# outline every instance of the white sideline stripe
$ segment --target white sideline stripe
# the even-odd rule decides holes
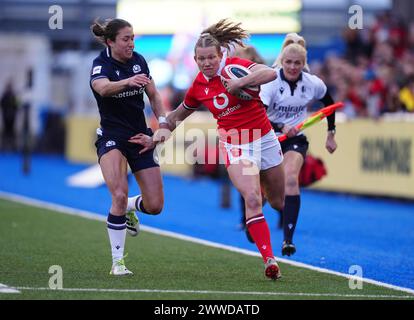
[[[20,293],[20,291],[15,288],[9,287],[7,285],[0,283],[0,293]]]
[[[89,219],[101,221],[106,221],[106,217],[99,214],[55,204],[42,201],[6,192],[0,191],[0,198],[14,201],[29,205],[52,210],[67,214],[79,216]],[[260,257],[259,253],[231,246],[221,244],[188,236],[173,232],[147,226],[140,225],[141,230],[182,240],[184,240],[216,248],[222,249],[247,255]],[[276,257],[276,260],[296,267],[299,267],[323,273],[331,274],[353,280],[360,279],[352,275],[347,274],[298,262]],[[366,278],[361,278],[363,282],[395,290],[414,294],[414,290],[412,289],[389,284]]]
[[[69,186],[85,188],[95,188],[100,186],[104,184],[105,182],[102,174],[101,169],[99,164],[95,164],[72,175],[66,178],[66,182]],[[128,175],[131,171],[128,166]]]
[[[70,186],[80,187],[87,188],[95,188],[100,186],[105,183],[99,164],[95,164],[70,176],[66,179],[66,183]]]
[[[46,287],[15,287],[20,290],[43,291],[56,291],[79,292],[107,292],[130,293],[171,293],[184,294],[188,293],[197,294],[211,294],[246,295],[251,295],[262,296],[266,295],[275,296],[296,296],[319,297],[338,297],[342,298],[346,297],[351,298],[389,298],[412,299],[414,298],[412,295],[368,295],[349,294],[327,293],[303,293],[281,292],[266,292],[222,291],[198,290],[177,290],[155,289],[112,289],[90,288],[71,288],[53,289]]]

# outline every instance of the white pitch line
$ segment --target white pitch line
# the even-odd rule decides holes
[[[55,291],[78,292],[107,292],[130,293],[164,293],[185,294],[189,293],[194,294],[213,294],[236,295],[244,295],[267,296],[293,296],[316,297],[327,297],[350,298],[380,298],[389,299],[393,298],[402,299],[414,299],[414,296],[410,295],[374,295],[370,294],[366,295],[354,294],[322,293],[314,293],[270,292],[266,292],[222,291],[198,290],[179,290],[157,289],[115,289],[93,288],[71,288],[53,289],[45,287],[15,287],[15,289],[35,291]]]
[[[22,196],[6,192],[0,191],[0,198],[6,199],[25,204],[41,208],[44,208],[62,213],[83,217],[89,219],[101,221],[106,221],[106,217],[96,213],[73,208],[47,202]],[[242,254],[252,256],[256,256],[260,257],[259,253],[252,251],[231,246],[221,244],[193,237],[173,232],[147,226],[140,225],[141,230],[156,234],[170,237],[191,242]],[[307,269],[323,273],[330,274],[354,280],[362,280],[363,282],[398,291],[406,292],[414,295],[414,290],[409,288],[402,287],[381,282],[367,278],[358,278],[352,275],[314,266],[299,262],[277,257],[277,261],[290,265]]]
[[[9,294],[10,293],[20,293],[20,291],[15,288],[9,287],[7,285],[0,283],[0,293],[5,293]]]

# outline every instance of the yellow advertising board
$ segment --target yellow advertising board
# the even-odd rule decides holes
[[[339,147],[334,154],[329,154],[325,148],[326,134],[326,128],[324,124],[311,127],[306,132],[310,142],[310,153],[323,159],[327,168],[328,175],[315,184],[313,188],[317,189],[375,195],[408,198],[414,199],[414,122],[394,122],[378,120],[355,120],[338,124],[336,138]]]
[[[172,136],[165,144],[160,145],[159,152],[159,159],[162,172],[182,176],[189,176],[192,172],[192,167],[197,157],[193,155],[196,146],[202,148],[201,144],[215,143],[216,135],[216,123],[210,112],[195,112],[176,128]],[[66,147],[65,154],[67,159],[74,162],[89,163],[93,164],[97,163],[96,149],[94,144],[97,137],[96,130],[99,126],[99,119],[96,117],[74,116],[69,116],[66,120]]]
[[[355,120],[344,123],[338,123],[336,138],[339,147],[334,154],[329,154],[325,148],[326,134],[326,124],[315,125],[305,131],[310,143],[309,154],[322,158],[326,166],[328,173],[323,179],[312,186],[313,189],[414,199],[414,122],[394,121]],[[170,140],[166,143],[160,156],[162,172],[181,175],[190,175],[192,171],[192,165],[195,142],[213,143],[216,136],[216,122],[209,113],[196,112],[180,125]],[[96,139],[96,129],[99,125],[99,120],[95,118],[75,117],[67,118],[67,130],[66,155],[69,160],[79,162],[96,163],[97,159],[94,143]]]
[[[94,144],[96,140],[96,130],[99,126],[99,119],[94,116],[89,117],[83,116],[69,116],[66,120],[66,150],[65,154],[67,159],[74,162],[89,163],[96,163],[97,161],[96,149]]]

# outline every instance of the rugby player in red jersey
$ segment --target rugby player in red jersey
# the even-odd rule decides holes
[[[175,129],[177,124],[186,118],[201,106],[207,107],[217,121],[220,147],[226,161],[226,165],[229,176],[233,184],[245,199],[245,205],[246,225],[263,258],[265,265],[265,275],[269,278],[275,280],[281,277],[280,269],[273,254],[269,229],[262,211],[262,204],[261,185],[269,203],[274,209],[279,210],[283,209],[284,193],[284,171],[282,165],[283,155],[278,141],[266,114],[266,110],[259,96],[259,89],[251,100],[244,100],[238,97],[241,88],[260,85],[274,80],[277,76],[275,70],[264,65],[235,57],[226,58],[221,49],[235,43],[242,45],[242,40],[248,37],[248,33],[237,24],[232,23],[226,20],[222,20],[203,31],[195,46],[195,60],[200,71],[187,92],[184,100],[177,109],[168,115],[167,120],[171,130]],[[230,64],[238,64],[248,68],[252,72],[242,78],[223,80],[226,86],[223,85],[220,75],[224,66]],[[153,138],[141,133],[131,137],[130,142],[141,144],[145,147],[141,153],[153,147],[159,140],[156,133]]]

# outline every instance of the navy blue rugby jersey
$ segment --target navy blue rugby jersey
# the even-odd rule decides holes
[[[145,87],[132,87],[110,97],[101,97],[92,87],[92,82],[97,79],[102,78],[107,78],[111,81],[117,81],[125,79],[141,73],[145,74],[151,78],[147,63],[143,56],[135,52],[130,60],[125,64],[112,58],[110,48],[105,48],[98,57],[94,59],[91,72],[90,85],[97,102],[101,119],[100,124],[104,136],[113,136],[126,139],[138,133],[146,133],[147,127],[143,110],[145,106],[143,96]]]

